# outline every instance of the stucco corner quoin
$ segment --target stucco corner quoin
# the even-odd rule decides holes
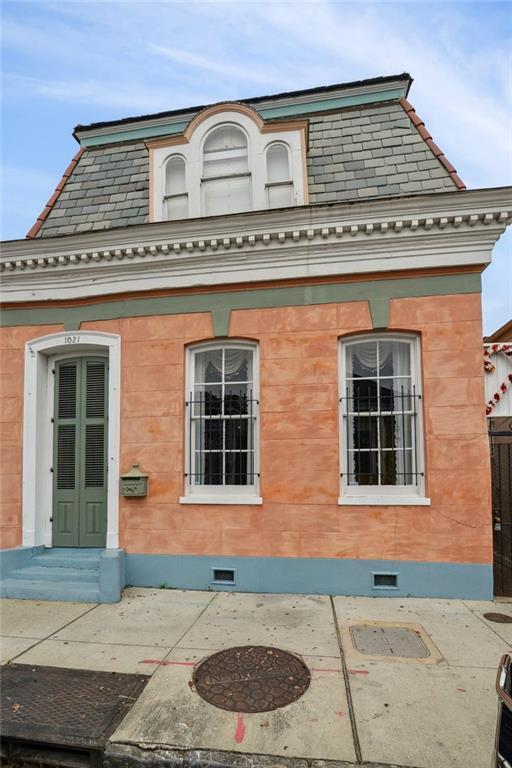
[[[52,422],[54,387],[52,371],[54,362],[61,357],[99,354],[108,357],[109,375],[108,379],[109,417],[107,451],[108,461],[107,510],[107,549],[117,549],[119,545],[119,491],[118,487],[120,435],[120,339],[119,335],[103,332],[74,330],[55,333],[25,343],[25,365],[23,439],[23,547],[51,546],[52,540],[51,520],[52,514],[52,493],[51,458],[53,454],[53,433]]]

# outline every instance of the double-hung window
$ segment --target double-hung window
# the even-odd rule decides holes
[[[186,409],[187,429],[186,452],[186,492],[181,501],[185,503],[231,503],[260,504],[257,443],[258,439],[258,411],[257,346],[243,342],[228,342],[221,345],[203,345],[189,349]]]
[[[424,498],[424,478],[422,442],[422,401],[419,365],[419,341],[415,336],[387,334],[379,336],[364,337],[342,341],[340,358],[341,466],[341,504],[428,504],[429,500]]]
[[[203,152],[203,171],[202,184],[204,199],[204,211],[206,215],[214,215],[246,211],[252,209],[251,178],[249,167],[247,138],[242,129],[233,125],[224,125],[213,130],[206,139]]]

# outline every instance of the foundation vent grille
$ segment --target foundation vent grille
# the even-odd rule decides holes
[[[398,574],[394,573],[373,573],[373,589],[398,589]]]

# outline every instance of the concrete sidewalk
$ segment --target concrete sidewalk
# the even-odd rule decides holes
[[[148,674],[152,677],[141,696],[112,737],[108,766],[129,765],[129,754],[141,754],[140,749],[179,755],[185,750],[216,756],[217,765],[291,766],[338,765],[361,762],[423,768],[489,768],[497,707],[494,686],[497,664],[512,642],[512,624],[491,623],[482,617],[486,611],[512,614],[512,605],[441,600],[372,598],[196,592],[127,588],[120,604],[102,605],[4,600],[1,611],[2,662],[15,659],[17,663]],[[247,644],[275,646],[301,655],[311,671],[311,687],[295,703],[270,712],[242,715],[219,709],[202,700],[190,685],[193,667],[199,660],[221,649]],[[386,658],[359,653],[351,640],[351,624],[405,623],[424,632],[431,655],[427,660]],[[243,754],[254,757],[241,762]]]

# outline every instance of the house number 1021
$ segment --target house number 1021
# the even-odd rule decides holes
[[[65,344],[75,344],[79,343],[80,339],[79,335],[69,335],[64,338]]]

